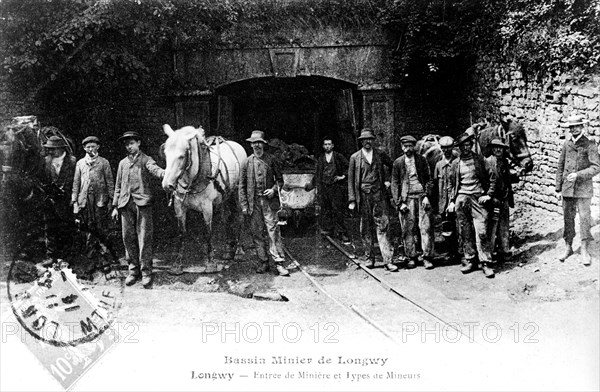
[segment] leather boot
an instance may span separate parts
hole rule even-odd
[[[142,277],[142,282],[141,280],[142,286],[146,289],[150,289],[152,286],[153,281],[153,277],[150,273],[150,275],[146,275]]]
[[[276,268],[279,275],[280,276],[288,276],[290,275],[288,270],[280,264],[276,264]]]
[[[591,265],[591,256],[589,252],[590,245],[590,241],[583,241],[581,245],[581,256],[583,263],[583,265],[587,266]]]
[[[486,278],[494,278],[495,274],[495,273],[492,267],[487,263],[482,263],[482,270]]]
[[[566,247],[565,252],[562,256],[559,257],[559,261],[563,262],[569,257],[573,254],[573,250],[572,245],[571,243],[566,243]]]
[[[476,270],[477,268],[477,264],[476,266],[475,260],[471,259],[466,259],[466,260],[460,270],[463,274],[467,274]]]
[[[423,262],[424,268],[429,270],[434,268],[434,266],[430,258],[423,257]]]
[[[260,260],[259,262],[259,266],[257,267],[256,272],[260,274],[266,273],[269,269],[269,264],[267,259],[266,261]]]

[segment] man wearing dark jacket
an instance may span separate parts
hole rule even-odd
[[[448,212],[456,211],[459,228],[459,234],[462,240],[465,259],[461,272],[468,273],[477,269],[476,259],[478,255],[484,275],[489,278],[493,278],[495,274],[490,265],[491,259],[489,216],[489,211],[491,207],[491,196],[495,193],[496,181],[495,174],[489,168],[483,156],[472,152],[473,140],[473,134],[465,131],[457,139],[456,143],[460,149],[460,157],[451,163],[451,173],[452,201],[448,208]]]
[[[600,161],[597,144],[586,137],[583,133],[583,126],[588,121],[581,116],[576,115],[568,118],[563,126],[568,127],[570,132],[563,146],[558,164],[555,188],[562,200],[564,215],[564,238],[566,245],[565,253],[560,257],[560,261],[564,261],[573,254],[572,242],[575,235],[575,216],[578,211],[580,220],[581,254],[583,265],[591,265],[590,244],[593,239],[591,233],[591,216],[590,207],[593,194],[593,177],[600,173]]]
[[[433,220],[432,207],[431,203],[433,188],[433,182],[428,164],[425,158],[419,154],[415,154],[416,139],[412,136],[408,135],[401,138],[402,149],[404,154],[395,160],[393,164],[391,188],[394,201],[398,209],[405,252],[408,259],[407,268],[415,268],[417,259],[416,242],[420,233],[424,267],[431,270],[434,266],[432,265],[434,245]]]
[[[367,267],[371,268],[375,267],[373,231],[376,231],[379,246],[386,269],[393,272],[399,269],[392,263],[393,249],[389,236],[390,221],[389,216],[389,201],[386,195],[386,190],[390,186],[389,177],[389,169],[392,165],[391,159],[384,152],[372,147],[375,137],[370,129],[363,129],[358,139],[362,144],[362,148],[351,156],[348,171],[348,197],[350,210],[358,209],[360,216],[360,229],[363,245],[365,251],[364,258],[367,263]]]
[[[333,141],[330,137],[323,138],[323,147],[324,153],[320,155],[317,161],[316,172],[314,179],[314,184],[316,182],[318,202],[321,210],[321,232],[326,235],[333,234],[334,227],[337,228],[338,235],[345,244],[349,244],[348,231],[346,227],[344,213],[345,207],[346,177],[348,169],[348,160],[341,154],[333,150],[334,146]]]
[[[500,139],[493,139],[490,144],[492,151],[492,155],[485,159],[490,169],[494,171],[497,180],[494,194],[492,195],[494,207],[493,213],[491,217],[491,248],[493,252],[496,243],[498,244],[497,259],[498,263],[503,263],[508,258],[510,245],[509,242],[509,209],[514,207],[514,197],[512,184],[519,181],[518,175],[510,173],[510,164],[506,156],[509,146]]]
[[[66,143],[60,136],[51,136],[43,146],[48,153],[45,160],[43,183],[48,195],[48,203],[45,209],[45,233],[47,258],[41,264],[45,267],[50,266],[55,262],[60,262],[65,256],[67,247],[71,242],[73,227],[73,217],[70,204],[76,161],[75,157],[68,153]]]

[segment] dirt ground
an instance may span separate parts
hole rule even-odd
[[[273,273],[255,274],[255,255],[246,229],[242,237],[242,249],[231,262],[217,259],[217,271],[211,273],[199,268],[205,264],[204,247],[197,243],[187,243],[183,270],[194,271],[176,275],[170,271],[177,250],[176,234],[168,230],[169,216],[158,222],[155,258],[155,281],[153,290],[145,290],[138,284],[126,289],[125,301],[118,318],[140,325],[140,345],[120,347],[112,362],[101,363],[102,372],[111,371],[119,377],[128,377],[121,367],[134,358],[144,363],[143,380],[132,384],[112,383],[92,371],[79,385],[80,390],[115,390],[129,384],[149,390],[168,390],[174,386],[183,391],[200,387],[181,377],[170,383],[158,375],[166,373],[170,381],[179,370],[171,368],[179,364],[187,371],[195,367],[190,363],[201,363],[205,370],[221,367],[223,354],[241,352],[249,356],[266,351],[268,355],[330,352],[360,355],[388,353],[396,368],[422,372],[424,380],[419,384],[376,383],[364,384],[324,382],[319,384],[274,382],[265,384],[260,378],[239,379],[237,384],[208,384],[201,388],[262,390],[275,389],[394,390],[398,389],[455,390],[565,390],[598,388],[598,356],[600,235],[598,224],[593,229],[592,265],[586,268],[578,259],[579,241],[575,239],[576,254],[563,263],[557,260],[563,249],[561,216],[521,206],[511,212],[513,256],[497,273],[495,279],[486,279],[480,270],[464,276],[457,265],[445,265],[439,257],[434,270],[417,269],[389,272],[379,266],[371,271],[401,295],[396,295],[370,277],[319,235],[314,219],[305,217],[298,225],[292,221],[282,230],[285,246],[319,287],[300,270],[293,270],[289,277],[280,277]],[[307,342],[301,346],[281,344],[246,347],[221,341],[214,348],[196,341],[205,323],[273,323],[299,323],[306,335],[314,325],[336,325],[337,345],[323,345],[323,334],[318,342]],[[480,343],[488,343],[488,337],[479,330],[467,331],[465,325],[483,326],[491,323],[500,329],[503,344],[473,352],[470,346],[445,345],[444,339],[431,346],[426,329],[457,325],[459,330]],[[14,374],[7,384],[22,382],[31,391],[48,387]],[[81,282],[100,287],[107,284],[98,271]],[[3,288],[0,310],[4,318],[10,310]],[[73,270],[84,272],[86,260],[73,260]],[[143,355],[171,358],[166,365],[164,360],[140,360]],[[4,260],[1,272],[4,289],[9,260]],[[201,235],[201,226],[191,223],[191,236]],[[359,254],[360,248],[350,244],[346,250]],[[216,242],[216,255],[223,251],[223,244]],[[200,360],[190,352],[205,352]],[[357,227],[356,219],[348,219],[351,227]],[[220,237],[217,217],[215,239]],[[437,242],[437,251],[443,251],[443,243]],[[358,243],[356,229],[353,233],[353,243]],[[237,367],[238,374],[248,370]],[[527,345],[528,339],[537,344]]]

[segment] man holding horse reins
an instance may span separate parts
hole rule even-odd
[[[566,246],[565,252],[558,260],[564,261],[573,254],[572,242],[575,236],[575,215],[579,212],[580,224],[581,250],[581,257],[583,264],[587,266],[591,265],[591,258],[590,251],[593,238],[591,234],[591,199],[593,195],[593,177],[600,173],[600,161],[597,144],[586,137],[583,133],[584,126],[588,121],[578,114],[568,118],[562,126],[569,128],[570,134],[563,145],[557,168],[556,183],[556,191],[562,200],[564,215],[564,232],[563,236]]]
[[[45,233],[47,258],[40,264],[46,268],[56,262],[60,262],[65,256],[66,250],[71,242],[73,231],[73,217],[70,204],[76,161],[75,157],[68,153],[66,141],[58,136],[51,136],[43,146],[48,154],[45,158],[45,164],[42,182],[48,196],[48,203],[45,208]]]
[[[122,222],[122,235],[129,267],[129,274],[125,281],[126,286],[132,285],[141,278],[143,287],[149,289],[152,285],[153,228],[152,205],[153,197],[150,184],[151,176],[161,179],[164,175],[164,170],[157,165],[153,159],[140,150],[141,137],[137,131],[127,131],[118,139],[124,144],[128,154],[125,158],[120,161],[118,168],[114,194],[112,218],[116,220],[120,214]]]
[[[239,187],[239,199],[243,214],[250,217],[250,223],[251,233],[259,261],[258,273],[266,273],[269,269],[269,261],[266,249],[266,243],[263,233],[265,227],[269,238],[269,253],[275,263],[278,274],[282,276],[289,276],[289,271],[281,264],[285,261],[277,215],[279,200],[275,196],[283,183],[283,177],[274,156],[265,151],[266,142],[264,132],[256,129],[247,140],[251,145],[253,152],[242,164]]]

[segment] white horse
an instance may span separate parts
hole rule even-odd
[[[239,208],[238,197],[238,187],[241,163],[247,158],[244,148],[236,142],[224,140],[221,136],[206,137],[202,128],[187,126],[175,131],[168,125],[164,125],[163,129],[168,138],[164,146],[166,162],[165,176],[162,181],[163,189],[173,194],[174,208],[180,232],[180,242],[176,270],[181,271],[186,231],[186,215],[189,208],[199,212],[203,215],[206,231],[207,259],[208,257],[206,272],[215,272],[215,266],[212,261],[213,255],[211,239],[213,210],[215,206],[222,205],[227,218],[227,243],[229,247],[223,258],[230,259],[234,257],[239,232],[238,215]]]

